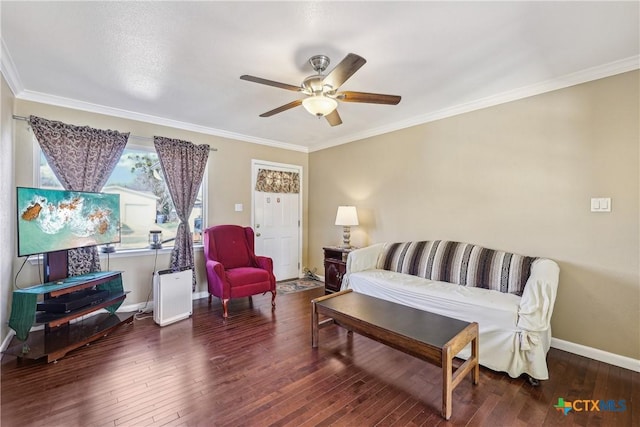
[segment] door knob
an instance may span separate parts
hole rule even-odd
[[[257,233],[256,236],[259,237],[261,236],[261,233]]]
[[[260,224],[256,224],[256,228],[260,228]]]

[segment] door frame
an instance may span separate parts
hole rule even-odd
[[[300,188],[299,193],[298,220],[299,224],[298,231],[298,278],[302,278],[302,255],[303,223],[303,167],[299,165],[281,163],[255,159],[251,159],[251,225],[255,230],[255,185],[257,177],[257,172],[259,168],[266,168],[276,170],[291,172],[297,172],[299,176],[299,182]]]

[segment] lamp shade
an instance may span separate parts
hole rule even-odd
[[[332,98],[327,97],[322,95],[315,95],[303,99],[302,103],[304,108],[310,113],[316,116],[321,117],[331,113],[336,109],[337,105],[337,101]]]
[[[359,224],[358,222],[357,211],[355,206],[339,206],[336,217],[335,225],[350,226],[354,226]]]

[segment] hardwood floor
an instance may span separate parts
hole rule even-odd
[[[4,355],[1,366],[1,422],[3,426],[172,426],[189,425],[218,426],[374,426],[447,426],[539,426],[543,425],[606,426],[640,426],[640,374],[551,348],[548,358],[552,378],[533,389],[526,381],[481,368],[480,385],[474,386],[466,379],[454,390],[453,415],[449,423],[441,418],[441,374],[439,368],[356,334],[350,336],[338,327],[325,328],[320,333],[320,348],[311,349],[310,299],[321,295],[323,290],[313,290],[278,296],[276,311],[271,310],[269,295],[230,301],[228,321],[222,319],[220,302],[216,301],[209,307],[205,299],[195,301],[193,318],[160,328],[149,318],[139,320],[86,347],[73,351],[56,363],[32,362],[17,363],[14,357]],[[570,412],[565,416],[554,408],[560,397],[568,401],[584,400],[625,400],[626,411]]]

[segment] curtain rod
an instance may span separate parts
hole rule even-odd
[[[129,137],[142,140],[153,141],[153,137],[148,137],[133,135],[130,134]],[[13,115],[13,119],[17,120],[26,121],[28,122],[28,118],[23,116]],[[210,147],[209,151],[218,151],[217,148]]]

